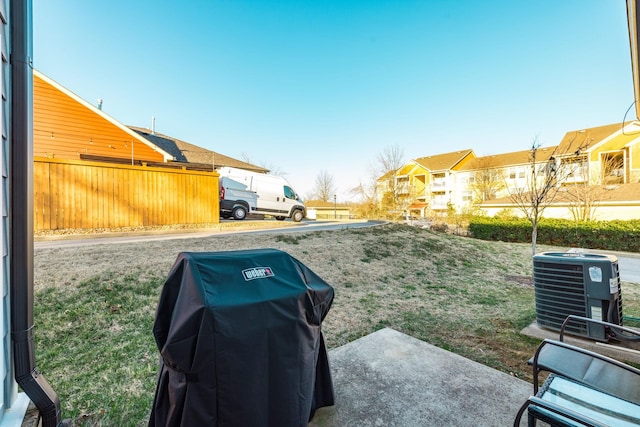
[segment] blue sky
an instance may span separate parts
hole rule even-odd
[[[407,159],[472,148],[478,156],[527,149],[535,137],[545,146],[556,145],[567,131],[621,122],[633,100],[630,54],[624,0],[485,0],[360,1],[128,0],[33,0],[34,67],[92,104],[103,98],[103,111],[124,124],[149,127],[154,116],[156,131],[241,159],[245,158],[283,173],[303,197],[311,191],[318,173],[325,171],[334,177],[339,200],[349,200],[348,189],[370,181],[369,172],[384,148],[398,144]]]

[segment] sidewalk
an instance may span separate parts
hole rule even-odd
[[[391,329],[386,328],[330,351],[329,355],[337,403],[331,407],[319,409],[308,427],[383,427],[466,426],[483,427],[512,425],[518,409],[533,392],[533,387],[529,383]]]

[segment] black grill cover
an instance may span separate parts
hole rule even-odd
[[[321,325],[333,301],[334,289],[299,261],[284,252],[273,249],[202,253],[180,253],[163,287],[158,306],[153,331],[161,357],[158,381],[149,426],[306,426],[317,408],[334,404],[334,392]]]

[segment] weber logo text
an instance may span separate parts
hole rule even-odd
[[[246,281],[257,279],[265,278],[274,276],[273,270],[269,267],[256,267],[254,268],[246,269],[242,271],[243,276]]]

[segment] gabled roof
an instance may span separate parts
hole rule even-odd
[[[432,172],[450,170],[454,168],[454,167],[468,156],[471,155],[475,156],[472,149],[465,150],[441,154],[418,158],[413,161],[424,167]]]
[[[567,132],[558,146],[557,154],[563,155],[572,154],[579,150],[582,151],[587,151],[605,139],[611,136],[615,133],[622,130],[627,123],[617,123],[596,127],[571,131]]]
[[[181,140],[143,128],[133,126],[129,126],[130,129],[160,148],[172,154],[176,162],[193,163],[211,166],[214,162],[216,168],[223,167],[232,167],[262,173],[268,173],[268,169],[245,162]]]
[[[377,178],[377,181],[381,181],[388,180],[395,176],[396,172],[400,169],[395,169],[397,170],[391,170],[382,175],[381,177]]]
[[[421,175],[429,172],[426,167],[413,160],[407,163],[403,166],[395,171],[396,176],[400,177],[412,175]]]
[[[414,164],[408,163],[398,169],[395,173],[398,175],[407,175],[412,171],[415,166]]]
[[[524,150],[520,151],[499,154],[479,157],[470,160],[459,169],[461,171],[469,171],[486,169],[505,168],[510,166],[514,166],[528,164],[531,158],[531,150]],[[557,147],[556,145],[551,147],[542,147],[537,150],[536,157],[536,162],[547,161],[554,153]]]

